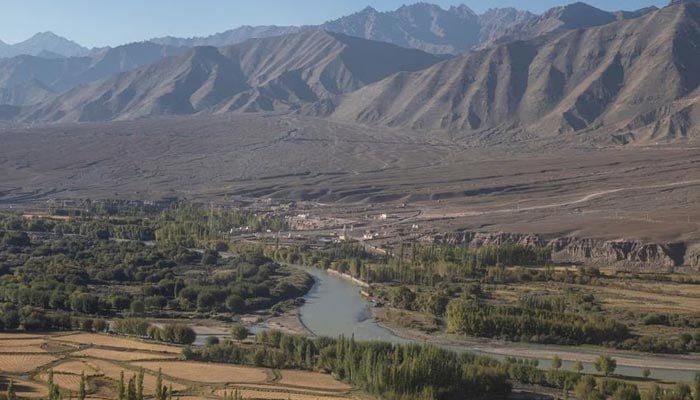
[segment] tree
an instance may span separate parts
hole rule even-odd
[[[575,385],[574,391],[577,397],[582,400],[604,400],[605,396],[596,388],[596,382],[594,378],[590,376],[585,376]]]
[[[126,395],[127,400],[138,400],[137,397],[136,384],[135,380],[135,376],[132,375],[132,376],[129,380],[127,388],[127,397]]]
[[[7,400],[17,400],[16,391],[14,385],[14,381],[11,379],[8,385],[7,390]]]
[[[695,394],[694,399],[696,400],[700,400],[700,371],[698,374],[697,372],[694,378],[694,386]]]
[[[95,332],[106,332],[108,327],[107,321],[103,319],[95,319],[93,324],[94,326]]]
[[[162,368],[159,368],[158,373],[156,379],[156,387],[155,392],[156,396],[156,400],[165,400],[166,396],[166,395],[165,391],[167,390],[163,387],[162,376]]]
[[[215,294],[210,290],[203,290],[198,294],[197,299],[197,308],[202,311],[211,310],[217,303],[217,299]]]
[[[78,400],[85,400],[86,394],[86,379],[84,371],[83,371],[81,375],[81,378],[79,386],[78,396]]]
[[[232,294],[226,298],[225,302],[227,309],[231,312],[235,314],[239,314],[245,311],[245,302],[239,295]]]
[[[648,379],[651,375],[651,370],[649,368],[645,368],[642,370],[642,374],[645,379]]]
[[[124,373],[123,369],[120,373],[120,379],[118,385],[118,400],[125,400],[126,395],[126,391],[124,379]]]
[[[208,346],[212,346],[217,345],[220,343],[219,338],[215,336],[207,336],[205,340],[205,344]]]
[[[559,370],[562,366],[562,359],[557,355],[555,355],[552,360],[551,364],[553,369],[555,370]]]
[[[595,360],[594,365],[597,371],[601,373],[605,376],[609,376],[615,372],[617,365],[616,360],[606,355],[605,356],[601,355]]]
[[[584,369],[584,367],[581,361],[576,361],[573,366],[573,370],[578,373],[581,373]]]
[[[137,400],[143,400],[143,390],[144,374],[144,370],[141,368],[138,373],[137,381],[136,386],[136,390]]]
[[[641,398],[640,394],[638,390],[635,386],[629,385],[620,385],[614,392],[610,400],[640,400]]]
[[[145,305],[143,301],[139,299],[135,299],[131,302],[130,309],[132,315],[139,316],[143,315],[145,311]]]
[[[231,333],[234,339],[240,341],[244,340],[248,337],[249,333],[248,329],[242,325],[239,324],[232,327]]]

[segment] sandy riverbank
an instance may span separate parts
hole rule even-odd
[[[273,330],[277,330],[287,334],[306,336],[314,336],[314,334],[305,326],[300,317],[299,310],[295,309],[286,312],[280,315],[269,318],[261,323],[260,325]]]

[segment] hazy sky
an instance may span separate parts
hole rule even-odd
[[[394,9],[405,3],[414,3],[410,0],[0,0],[0,40],[9,43],[21,41],[40,31],[52,31],[89,47],[108,45],[112,46],[159,36],[196,36],[212,34],[242,25],[258,25],[265,24],[288,25],[316,24],[354,12],[370,5],[381,11]],[[455,4],[464,3],[479,13],[490,7],[513,6],[539,13],[551,7],[573,2],[573,0],[435,0],[430,2],[446,7]],[[587,0],[589,4],[605,9],[635,9],[651,5],[664,6],[669,0]]]

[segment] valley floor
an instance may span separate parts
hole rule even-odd
[[[575,135],[527,141],[515,136],[495,142],[492,137],[461,137],[444,133],[411,132],[344,125],[316,119],[274,115],[233,115],[203,118],[175,118],[101,124],[14,128],[0,131],[3,149],[0,155],[0,206],[6,207],[57,198],[107,198],[152,199],[175,197],[207,201],[254,200],[295,201],[320,216],[353,217],[410,210],[412,214],[376,225],[377,229],[414,225],[430,230],[464,229],[534,233],[615,239],[624,237],[664,242],[699,240],[700,208],[696,201],[700,194],[700,148],[688,143],[646,147],[603,145]]]

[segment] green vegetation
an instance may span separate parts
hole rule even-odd
[[[446,319],[448,332],[474,336],[503,338],[513,341],[518,341],[522,340],[531,342],[557,344],[600,344],[625,338],[629,336],[626,326],[618,323],[613,320],[594,317],[585,317],[574,314],[549,311],[539,308],[523,308],[496,306],[490,306],[473,300],[457,299],[450,302],[447,308]]]
[[[53,221],[41,219],[22,219],[12,215],[0,215],[0,328],[13,329],[20,327],[28,330],[61,329],[104,330],[103,324],[92,324],[95,316],[116,317],[153,317],[178,318],[186,315],[204,317],[222,314],[232,315],[271,308],[304,295],[314,283],[310,276],[296,269],[279,265],[254,248],[225,259],[214,249],[202,253],[169,243],[150,246],[138,241],[114,241],[104,239],[117,231],[142,235],[145,228],[141,219],[138,223],[128,223],[122,220]],[[105,227],[106,234],[68,234],[63,231],[82,232],[96,224]],[[31,232],[44,232],[42,236]]]

